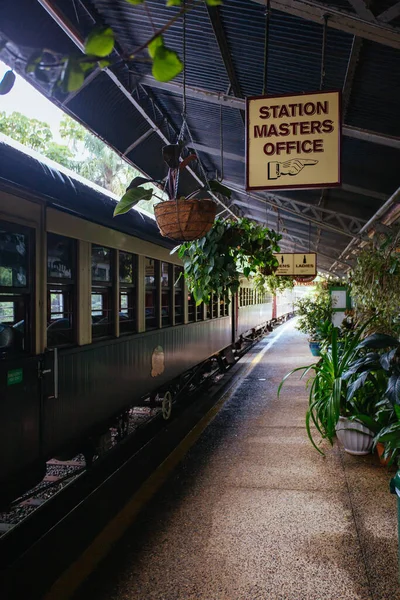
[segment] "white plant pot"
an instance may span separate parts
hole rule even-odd
[[[359,421],[349,419],[341,416],[337,424],[336,429],[337,437],[344,447],[345,451],[354,455],[365,455],[370,453],[373,443],[373,432],[370,430]]]

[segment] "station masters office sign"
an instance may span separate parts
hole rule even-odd
[[[341,128],[340,105],[340,91],[318,92],[299,95],[289,95],[273,97],[263,96],[247,98],[246,190],[260,190],[323,187],[331,187],[340,185],[340,140]]]

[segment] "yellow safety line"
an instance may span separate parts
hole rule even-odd
[[[112,547],[122,536],[127,529],[134,521],[138,514],[163,484],[173,470],[182,460],[188,451],[219,412],[223,405],[233,394],[241,382],[240,378],[205,415],[185,437],[182,441],[159,466],[132,497],[124,507],[103,529],[75,562],[70,565],[55,582],[42,600],[66,600],[70,598],[95,569],[102,559],[106,557]],[[282,334],[285,326],[279,331],[253,359],[241,377],[241,379],[248,375]]]

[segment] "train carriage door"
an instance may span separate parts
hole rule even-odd
[[[7,493],[13,494],[12,488],[15,484],[18,494],[18,481],[24,471],[33,475],[40,460],[41,451],[40,426],[41,407],[40,372],[40,356],[35,356],[33,306],[34,308],[34,230],[7,222],[0,221],[0,428],[0,502]]]
[[[239,307],[239,292],[235,292],[237,293],[231,295],[232,309],[231,307],[232,323],[232,343],[236,342],[238,329]]]

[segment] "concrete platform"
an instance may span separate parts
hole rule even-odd
[[[304,383],[294,378],[288,382],[280,399],[275,398],[277,387],[284,374],[294,367],[313,362],[305,337],[296,332],[292,322],[281,327],[259,344],[247,360],[253,361],[229,399],[168,481],[154,497],[112,552],[75,596],[77,600],[287,600],[392,600],[400,598],[400,587],[397,580],[397,530],[396,499],[389,494],[388,485],[391,474],[373,456],[356,458],[346,454],[339,447],[327,448],[326,458],[319,456],[308,441],[304,425],[307,396]]]

